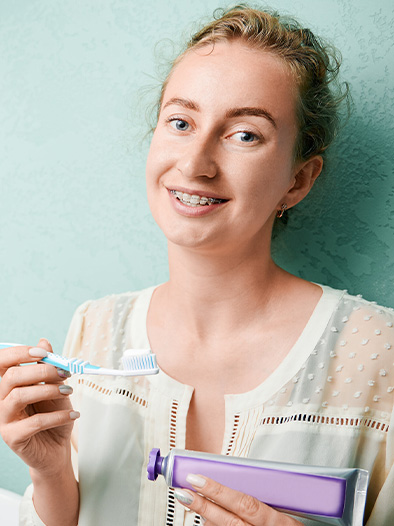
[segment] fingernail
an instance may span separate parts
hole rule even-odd
[[[68,371],[58,368],[57,369],[58,375],[62,378],[69,378],[71,377],[71,373]]]
[[[69,414],[71,420],[75,420],[80,417],[80,413],[76,411],[71,411]]]
[[[175,489],[174,494],[177,500],[181,503],[185,505],[190,505],[193,501],[194,499],[192,495],[188,492],[184,490],[180,489]]]
[[[71,386],[65,385],[60,385],[59,388],[60,393],[64,395],[69,395],[73,393],[73,388]]]
[[[200,488],[202,488],[206,483],[206,479],[198,475],[192,474],[188,474],[186,478],[187,482],[188,482],[193,486]]]
[[[48,353],[46,350],[38,347],[34,347],[34,348],[29,349],[29,355],[33,357],[39,358],[43,358],[47,357]]]

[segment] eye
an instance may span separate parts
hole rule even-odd
[[[241,131],[234,133],[232,137],[235,138],[241,142],[248,143],[258,142],[261,138],[254,133],[247,131]]]
[[[184,131],[188,130],[189,126],[189,123],[186,121],[182,119],[176,118],[172,118],[168,120],[168,121],[173,128],[179,131]]]

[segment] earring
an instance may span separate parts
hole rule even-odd
[[[277,211],[276,217],[281,218],[282,218],[283,215],[287,208],[287,205],[288,204],[284,203],[281,205],[281,209]]]

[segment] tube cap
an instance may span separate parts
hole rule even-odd
[[[162,457],[160,457],[160,449],[158,448],[153,448],[150,453],[149,456],[148,466],[147,467],[148,479],[153,481],[157,479],[158,476],[161,471],[160,470],[162,462]]]

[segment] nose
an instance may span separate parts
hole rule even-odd
[[[217,158],[215,146],[212,138],[200,136],[192,139],[182,152],[176,164],[177,169],[186,177],[192,178],[201,177],[214,178],[218,172]]]

